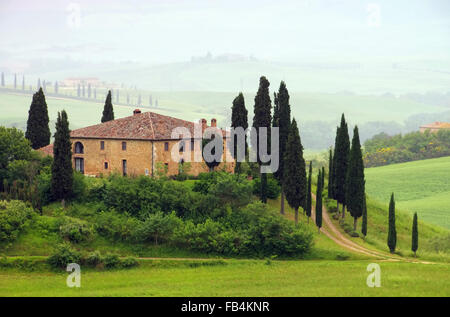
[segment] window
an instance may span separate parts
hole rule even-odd
[[[179,144],[179,152],[184,152],[184,149],[185,145],[184,140],[181,140]]]
[[[194,151],[195,143],[195,142],[192,138],[191,143],[191,151]]]
[[[127,174],[127,161],[125,160],[122,161],[123,172],[123,176],[126,176]]]
[[[84,152],[84,147],[82,143],[80,142],[76,142],[75,145],[75,153],[78,154],[83,154]]]
[[[125,150],[127,149],[127,143],[126,142],[122,142],[122,150],[126,151]]]
[[[164,144],[164,150],[167,151],[169,150],[169,144],[170,143],[166,142]]]
[[[145,175],[148,176],[149,174],[149,170],[147,167],[145,170]]]
[[[76,171],[81,173],[84,174],[84,159],[82,158],[75,158],[75,169]]]
[[[103,150],[105,149],[105,142],[104,141],[100,141],[100,149]]]
[[[104,169],[108,169],[108,162],[104,162]]]

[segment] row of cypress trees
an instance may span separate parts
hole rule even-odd
[[[272,107],[269,89],[270,84],[266,77],[262,76],[260,79],[258,91],[254,99],[254,108],[253,127],[257,130],[256,140],[253,140],[254,144],[259,144],[259,128],[263,127],[267,128],[267,145],[270,150],[270,127],[279,127],[279,169],[273,174],[281,186],[281,198],[280,213],[284,215],[284,205],[285,197],[289,204],[295,211],[296,224],[298,221],[298,211],[301,206],[305,211],[307,203],[307,182],[305,161],[303,157],[303,148],[296,120],[291,118],[291,113],[289,101],[289,93],[284,81],[281,82],[278,91],[274,93],[274,109],[272,117]],[[248,114],[245,104],[244,98],[242,92],[233,100],[231,126],[234,128],[241,127],[245,129],[248,128]],[[262,202],[267,203],[267,174],[261,172],[261,191],[260,196]],[[265,164],[257,152],[257,162],[260,167]],[[237,154],[236,147],[236,136],[233,136],[235,140],[234,156],[236,159]],[[235,172],[240,173],[240,164],[237,162]]]
[[[356,232],[357,219],[363,216],[363,234],[367,235],[367,219],[365,203],[365,190],[364,167],[358,127],[354,128],[352,141],[350,147],[350,140],[348,130],[348,126],[344,114],[342,114],[340,126],[337,128],[334,151],[330,150],[329,154],[328,197],[337,201],[337,208],[338,214],[340,213],[339,206],[342,206],[341,218],[345,218],[345,212],[346,206],[354,220],[354,229]]]

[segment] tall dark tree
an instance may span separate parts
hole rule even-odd
[[[111,91],[108,91],[108,93],[105,102],[103,113],[101,120],[102,123],[109,121],[114,120],[114,114],[113,107],[111,99]]]
[[[159,100],[155,99],[155,108],[158,108],[159,104],[158,105],[158,101]]]
[[[257,146],[255,149],[259,149],[260,146],[259,138],[260,138],[259,128],[267,128],[267,148],[269,152],[270,146],[270,129],[272,121],[271,112],[271,101],[269,93],[269,87],[270,83],[263,75],[260,79],[259,88],[254,100],[255,103],[254,108],[253,126],[256,130],[256,140],[252,140],[252,142],[256,142]],[[267,173],[261,173],[261,201],[265,203],[267,202]],[[263,163],[259,154],[259,150],[257,150],[257,160],[260,167],[264,164]]]
[[[17,74],[14,74],[14,89],[17,89]]]
[[[78,84],[77,89],[77,97],[81,97],[81,88],[80,84]]]
[[[389,206],[389,218],[388,237],[387,242],[390,252],[393,253],[395,252],[397,238],[395,220],[395,205],[394,194],[392,193]]]
[[[142,105],[142,101],[141,94],[139,94],[138,97],[137,105],[140,106]]]
[[[58,94],[59,90],[59,85],[57,80],[55,80],[54,89],[54,93],[57,94]]]
[[[412,244],[411,249],[414,253],[414,256],[416,256],[416,252],[418,249],[418,224],[417,213],[414,213],[412,229]]]
[[[97,91],[95,86],[94,89],[94,99],[97,99]]]
[[[52,171],[51,186],[52,198],[55,200],[65,200],[72,197],[73,189],[73,178],[72,159],[72,155],[69,124],[67,114],[64,110],[58,114],[56,125],[56,131],[54,137],[54,144],[53,153],[54,157],[52,165]]]
[[[116,92],[116,103],[119,103],[119,89],[117,89]]]
[[[308,218],[308,224],[309,222],[309,218],[311,217],[312,205],[312,161],[310,161],[309,168],[309,170],[307,182],[308,182],[307,187],[306,205],[306,209],[305,211]]]
[[[25,90],[25,78],[23,74],[22,83],[22,90]]]
[[[149,99],[149,105],[150,107],[153,106],[152,94],[151,96],[150,94]]]
[[[328,198],[333,199],[334,197],[333,188],[334,184],[333,177],[334,173],[333,158],[333,151],[330,147],[329,154],[329,164],[328,183]]]
[[[307,187],[306,170],[305,161],[303,157],[303,148],[295,119],[293,119],[288,137],[288,141],[286,147],[284,173],[283,181],[285,191],[285,195],[289,205],[295,210],[295,223],[298,224],[298,212],[299,206],[306,210]]]
[[[91,97],[92,92],[91,85],[89,82],[87,92],[88,98],[92,98]]]
[[[345,216],[346,196],[346,181],[348,165],[350,148],[350,144],[347,123],[346,123],[344,114],[342,114],[340,126],[337,131],[336,140],[334,160],[334,168],[335,174],[333,179],[335,186],[334,190],[335,198],[338,203],[338,213],[339,211],[339,203],[343,204],[342,205],[342,218],[346,217]]]
[[[316,203],[315,210],[316,225],[318,229],[319,234],[320,233],[320,229],[322,226],[322,196],[323,188],[321,171],[319,168],[319,171],[317,181]]]
[[[30,142],[33,149],[37,149],[45,146],[50,144],[50,139],[51,135],[49,127],[49,121],[48,110],[43,90],[40,88],[33,96],[32,102],[30,106],[28,118],[27,123],[27,128],[25,136]]]
[[[233,100],[232,109],[231,127],[235,129],[235,128],[242,127],[245,131],[248,127],[248,112],[245,106],[245,101],[242,92]],[[239,174],[241,169],[241,162],[237,162],[237,135],[233,135],[234,141],[233,157],[236,159],[235,172]],[[244,155],[243,159],[247,152],[247,141],[245,138],[245,147],[243,155]]]
[[[83,83],[82,88],[82,96],[84,99],[86,95],[85,94],[85,86]]]
[[[127,97],[126,100],[128,106],[130,103],[130,98],[129,94],[127,94]]]
[[[5,85],[5,79],[3,71],[1,74],[1,86],[4,87]]]
[[[322,190],[324,189],[325,181],[325,168],[326,167],[322,166],[321,171],[321,175],[322,179],[321,180],[322,186]]]
[[[364,167],[359,136],[358,127],[355,125],[349,159],[346,182],[346,198],[345,200],[349,211],[354,220],[354,229],[356,232],[357,219],[362,216],[364,207],[365,186],[364,173]]]
[[[367,234],[367,208],[366,195],[364,195],[363,207],[362,222],[361,232],[364,236],[364,238]]]
[[[275,96],[276,100],[274,114],[273,126],[279,128],[279,167],[277,172],[275,172],[275,176],[279,181],[281,185],[281,203],[280,210],[281,214],[284,214],[284,188],[282,180],[283,180],[284,160],[286,150],[286,146],[290,128],[291,120],[291,113],[289,101],[290,97],[284,81],[281,81],[278,93]]]

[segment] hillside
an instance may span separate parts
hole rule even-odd
[[[410,213],[417,212],[419,219],[434,224],[450,229],[450,179],[449,175],[450,167],[450,157],[444,157],[442,158],[424,160],[365,169],[366,181],[366,188],[368,195],[379,202],[384,202],[387,206],[391,192],[395,192],[396,205],[398,209],[404,210]]]

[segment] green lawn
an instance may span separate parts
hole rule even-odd
[[[68,273],[47,271],[35,272],[22,272],[11,269],[0,270],[0,296],[294,296],[450,296],[450,289],[448,285],[449,266],[441,264],[420,264],[389,262],[379,262],[381,270],[381,288],[370,288],[365,284],[368,275],[367,266],[372,261],[273,261],[269,264],[265,261],[231,260],[217,263],[193,265],[193,261],[166,264],[161,261],[141,261],[141,266],[130,270],[110,271],[81,270],[81,287],[77,289],[65,286]]]
[[[365,171],[367,192],[370,197],[388,205],[391,193],[394,192],[396,201],[396,207],[410,213],[417,212],[419,219],[450,229],[450,156],[441,158],[404,163],[366,169]]]

